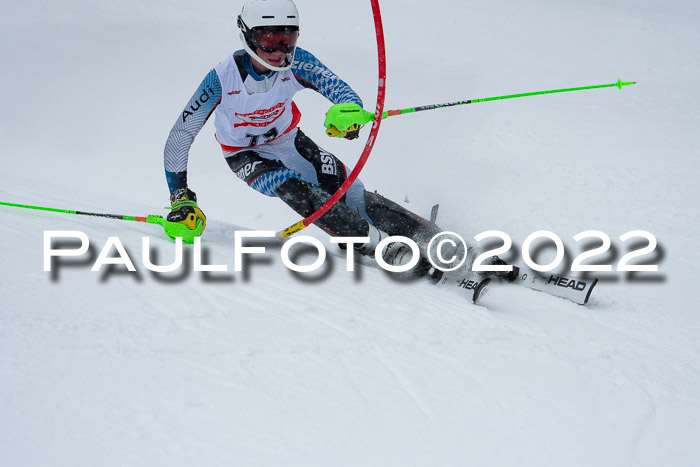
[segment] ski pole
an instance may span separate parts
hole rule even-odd
[[[561,89],[559,89],[514,94],[499,96],[466,100],[439,104],[434,104],[387,111],[382,113],[382,120],[392,116],[400,115],[422,111],[475,103],[516,98],[539,95],[567,92],[610,87],[617,87],[621,90],[623,86],[636,84],[636,82],[624,82],[620,79],[615,83]],[[368,119],[365,123],[372,122],[371,115],[368,115]]]
[[[139,216],[133,216],[113,214],[97,213],[81,211],[61,209],[4,202],[0,201],[0,205],[19,208],[45,211],[68,214],[91,216],[122,220],[141,222],[161,225],[168,236],[173,237],[182,237],[185,243],[193,243],[194,238],[201,235],[203,228],[203,221],[198,221],[196,230],[191,230],[182,224],[168,221],[161,216],[157,215]]]

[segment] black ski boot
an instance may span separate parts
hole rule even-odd
[[[511,271],[487,271],[480,273],[482,274],[494,277],[507,282],[514,282],[518,278],[519,274],[519,268],[515,265]],[[493,256],[485,260],[483,265],[508,265],[505,261],[501,259],[497,256]]]

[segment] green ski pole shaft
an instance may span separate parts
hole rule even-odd
[[[0,205],[20,208],[37,210],[61,213],[70,214],[91,216],[133,221],[140,222],[149,222],[148,217],[161,217],[159,216],[149,216],[145,217],[98,213],[87,212],[52,208],[37,206],[17,204],[14,203],[0,202]],[[159,222],[151,222],[155,224]]]
[[[569,88],[530,92],[491,97],[466,100],[440,104],[434,104],[408,108],[387,111],[382,113],[382,119],[393,116],[422,111],[475,103],[516,98],[548,94],[577,91],[611,87],[617,87],[621,90],[623,86],[636,84],[636,82],[624,82],[620,79],[615,83]]]
[[[193,243],[195,238],[200,236],[204,228],[204,222],[199,220],[195,229],[191,230],[183,224],[169,221],[159,215],[138,216],[98,213],[53,208],[4,202],[0,202],[0,206],[5,206],[67,214],[90,216],[122,220],[141,222],[161,225],[164,229],[166,234],[172,238],[181,237],[185,243]]]

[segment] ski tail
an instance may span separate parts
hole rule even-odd
[[[520,267],[518,277],[515,282],[523,286],[562,298],[570,300],[581,305],[587,304],[598,281],[598,278],[583,278],[562,274],[538,272],[527,268]]]
[[[494,283],[498,283],[519,285],[557,297],[571,301],[580,305],[586,305],[590,299],[593,291],[599,279],[593,278],[583,278],[560,274],[538,272],[521,266],[514,266],[513,273],[508,275],[508,280],[487,274],[478,274],[470,271],[444,272],[435,285],[442,287],[456,287],[470,294],[472,300],[475,304],[482,298],[488,287]]]

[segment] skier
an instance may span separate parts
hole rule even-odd
[[[224,59],[208,73],[187,104],[170,132],[164,151],[165,172],[171,195],[171,211],[167,217],[168,221],[182,223],[194,230],[198,221],[206,223],[206,217],[198,205],[196,194],[187,185],[188,152],[194,139],[213,112],[215,119],[216,138],[221,146],[225,160],[233,172],[251,187],[264,195],[280,198],[304,218],[315,211],[346,181],[348,169],[338,158],[321,148],[297,127],[301,114],[292,99],[295,93],[304,89],[314,89],[334,104],[326,117],[327,133],[347,139],[358,138],[361,126],[362,101],[355,91],[309,52],[296,46],[299,33],[299,15],[293,0],[246,0],[237,21],[243,48]],[[423,244],[441,230],[437,226],[376,193],[366,191],[361,181],[356,180],[343,198],[314,224],[332,236],[369,237],[369,242],[354,247],[360,254],[373,255],[379,242],[388,236],[403,235]],[[401,243],[393,243],[381,252],[387,264],[406,264],[411,259],[410,248]],[[358,115],[357,121],[337,121],[333,115],[339,115],[338,106],[343,106],[343,116]]]

